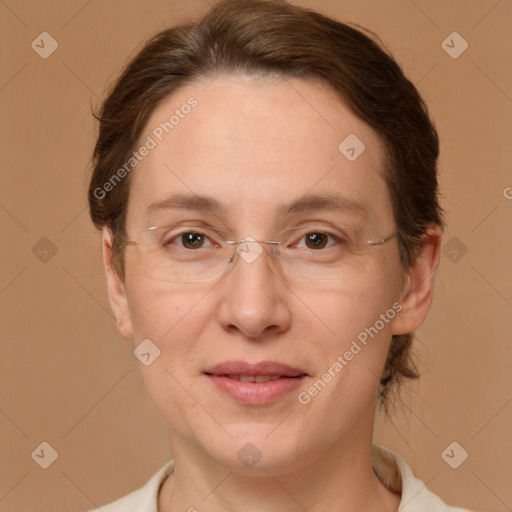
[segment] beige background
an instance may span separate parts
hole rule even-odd
[[[166,426],[151,404],[142,383],[132,344],[117,334],[108,303],[100,255],[100,239],[88,219],[85,196],[96,123],[90,113],[104,95],[105,88],[140,43],[156,31],[206,10],[208,1],[81,1],[0,0],[1,73],[0,78],[1,131],[0,248],[0,297],[2,344],[0,363],[0,512],[38,512],[84,510],[103,504],[138,487],[170,458]],[[510,168],[510,148],[512,88],[510,62],[512,3],[508,0],[435,1],[415,0],[378,1],[295,1],[376,31],[426,98],[442,137],[441,179],[449,223],[433,309],[415,344],[422,378],[403,393],[404,405],[396,409],[392,421],[378,417],[376,439],[404,456],[418,476],[448,502],[484,511],[512,511],[512,388],[510,379],[512,316],[512,174]],[[440,453],[455,440],[470,454],[458,470],[447,466]],[[58,459],[47,469],[42,469],[30,455],[45,440],[58,452]],[[470,44],[457,59],[450,58],[440,44],[455,30]],[[30,45],[45,30],[58,42],[58,50],[43,60]]]

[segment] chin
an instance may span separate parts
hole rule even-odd
[[[307,460],[307,454],[301,453],[304,445],[299,434],[295,435],[287,428],[267,423],[253,423],[247,424],[230,425],[227,429],[233,437],[229,439],[223,436],[226,444],[220,443],[215,445],[212,450],[207,450],[216,461],[231,470],[240,473],[257,476],[262,475],[286,473],[296,466],[300,466],[300,459]]]

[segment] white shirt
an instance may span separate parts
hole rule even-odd
[[[372,453],[373,465],[375,471],[384,484],[394,481],[396,486],[401,487],[401,499],[399,507],[399,512],[470,512],[466,509],[458,508],[448,506],[436,495],[427,489],[426,485],[414,476],[410,468],[400,455],[384,447],[374,444]],[[174,462],[170,461],[151,477],[145,485],[137,490],[99,509],[95,509],[89,512],[158,512],[157,506],[159,489],[167,476],[174,471]],[[391,483],[387,485],[392,491],[396,491]]]

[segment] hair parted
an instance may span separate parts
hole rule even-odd
[[[129,195],[130,180],[129,174],[99,199],[97,192],[130,158],[150,117],[157,107],[174,92],[190,83],[211,79],[222,74],[263,79],[278,77],[312,80],[327,84],[355,114],[373,128],[382,141],[385,152],[385,178],[391,198],[395,221],[400,230],[398,236],[402,266],[406,271],[414,260],[428,227],[434,224],[444,227],[443,214],[438,199],[437,162],[439,151],[438,136],[425,104],[414,85],[404,75],[399,65],[377,42],[374,34],[355,25],[339,22],[313,10],[292,5],[284,0],[223,0],[212,7],[200,20],[167,29],[153,36],[129,63],[114,84],[96,117],[99,122],[99,131],[93,154],[93,170],[88,193],[90,215],[97,228],[108,227],[114,232],[124,227]],[[384,406],[391,389],[405,378],[418,378],[418,372],[410,357],[413,333],[394,336],[380,383],[379,396]],[[123,247],[114,237],[113,263],[120,276],[124,278]]]

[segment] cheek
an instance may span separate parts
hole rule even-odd
[[[322,334],[311,339],[311,352],[318,361],[317,370],[313,384],[318,383],[311,391],[317,410],[329,406],[329,402],[345,409],[361,407],[357,403],[367,403],[374,395],[384,367],[392,336],[392,325],[400,306],[397,300],[400,288],[400,271],[395,261],[395,267],[387,265],[387,271],[370,272],[356,281],[324,288],[315,293],[304,294],[303,300],[316,315],[305,321],[309,326],[302,326],[309,333],[315,333],[314,322],[319,327],[317,332]]]
[[[204,421],[203,412],[194,398],[196,394],[193,377],[198,373],[199,362],[198,356],[202,351],[198,346],[198,341],[211,314],[209,300],[204,287],[201,292],[193,287],[179,289],[170,284],[143,277],[132,278],[127,284],[127,293],[135,340],[137,345],[148,339],[157,347],[158,356],[146,367],[143,363],[139,367],[148,393],[160,414],[173,429],[185,435],[190,429],[194,431],[202,429]]]
[[[177,367],[192,366],[193,362],[192,354],[194,347],[211,315],[211,305],[207,293],[208,289],[179,285],[157,280],[141,275],[132,274],[126,285],[129,310],[134,330],[134,337],[137,344],[146,339],[150,339],[160,350],[159,360],[171,372]]]
[[[323,312],[334,333],[328,337],[316,339],[317,346],[311,348],[311,353],[319,363],[315,365],[317,371],[309,381],[300,398],[304,413],[303,424],[310,426],[305,431],[322,431],[326,435],[340,435],[340,429],[349,431],[362,415],[372,412],[381,375],[386,361],[391,339],[391,322],[396,313],[385,297],[369,296],[336,296],[333,292],[331,300],[325,300]]]
[[[323,311],[325,320],[329,325],[331,331],[330,336],[318,340],[323,352],[322,360],[326,371],[330,368],[332,372],[343,376],[342,380],[346,380],[357,384],[362,380],[367,381],[371,375],[379,375],[385,362],[392,335],[392,322],[396,315],[397,302],[393,308],[392,298],[384,294],[380,296],[375,293],[366,295],[338,297],[324,303]],[[331,368],[337,361],[343,368],[337,365],[335,369]]]
[[[140,272],[137,263],[127,262],[126,281],[125,285],[130,315],[134,328],[136,342],[140,341],[141,337],[153,337],[159,340],[174,328],[180,320],[193,306],[194,295],[192,289],[152,278]]]
[[[329,352],[333,350],[337,352],[349,346],[352,340],[379,321],[378,327],[384,336],[391,333],[391,324],[396,312],[393,306],[398,300],[401,287],[399,269],[395,263],[396,269],[384,263],[383,268],[376,268],[374,272],[369,272],[353,280],[332,284],[314,289],[296,289],[295,293],[311,314],[306,317],[296,319],[297,323],[308,324],[304,326],[308,332],[318,331],[317,342]],[[384,326],[380,320],[381,315],[385,315]]]

